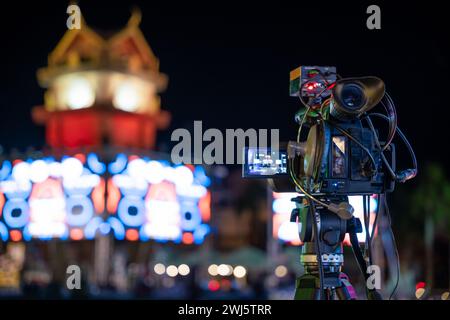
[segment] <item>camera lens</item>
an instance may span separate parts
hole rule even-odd
[[[347,121],[358,118],[362,114],[377,105],[384,95],[384,85],[383,81],[375,77],[365,77],[363,78],[351,78],[338,80],[332,91],[332,98],[330,110],[330,114],[332,117],[341,121]]]
[[[349,109],[356,110],[360,108],[364,105],[365,101],[365,97],[364,93],[363,88],[358,85],[353,83],[349,83],[349,84],[344,85],[341,92],[341,100],[345,107]]]

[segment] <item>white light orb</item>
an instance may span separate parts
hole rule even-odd
[[[178,274],[178,269],[177,267],[173,265],[169,265],[166,270],[167,275],[170,277],[176,277]]]
[[[159,275],[165,274],[166,270],[165,266],[161,263],[157,263],[154,267],[154,272]]]
[[[147,181],[152,184],[157,184],[163,181],[165,177],[164,174],[164,168],[162,164],[160,162],[156,161],[149,161],[146,166],[146,168],[144,172],[144,175]]]
[[[136,178],[142,177],[146,168],[146,163],[143,159],[139,159],[139,158],[131,161],[128,165],[128,172],[131,177]]]
[[[190,269],[188,265],[184,264],[182,264],[178,266],[178,273],[183,276],[185,276],[189,274],[190,273]]]
[[[218,266],[217,271],[219,275],[224,276],[228,276],[232,274],[233,273],[233,269],[232,266],[224,264],[222,264]]]
[[[427,291],[423,288],[419,288],[415,291],[415,295],[417,299],[421,299],[425,293]]]
[[[174,181],[177,186],[190,186],[193,182],[194,177],[192,172],[188,167],[184,166],[179,166],[175,168],[175,173],[174,178],[175,176],[175,181]]]
[[[86,108],[94,104],[95,98],[95,93],[94,89],[91,84],[88,80],[80,77],[78,77],[70,80],[67,85],[66,92],[66,102],[68,107],[73,110],[81,109]]]
[[[275,275],[279,278],[285,277],[286,276],[288,271],[286,267],[284,265],[280,265],[276,267],[275,271]]]
[[[61,173],[64,179],[70,180],[78,178],[82,175],[83,171],[83,165],[79,159],[72,157],[63,160],[61,164]]]
[[[48,178],[49,174],[49,168],[47,164],[44,160],[36,160],[31,163],[30,168],[29,177],[30,175],[30,180],[35,183],[39,183],[44,181]]]
[[[53,177],[60,177],[62,174],[62,167],[60,162],[56,162],[56,161],[48,164],[49,175]]]
[[[241,266],[236,266],[234,269],[233,273],[236,278],[241,278],[245,277],[246,273],[247,275],[247,269],[246,271],[245,267]]]
[[[118,86],[114,95],[113,102],[114,107],[123,111],[131,112],[135,112],[139,108],[141,92],[138,89],[133,83],[129,82],[124,82]]]
[[[21,162],[13,166],[12,172],[12,176],[14,179],[15,180],[19,182],[29,181],[30,177],[30,165],[26,162]]]
[[[208,267],[208,273],[212,276],[217,276],[218,274],[218,266],[215,264],[213,264]]]

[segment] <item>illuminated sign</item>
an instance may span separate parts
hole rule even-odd
[[[361,233],[357,233],[357,235],[359,242],[364,243],[366,238],[366,232],[364,226],[364,215],[363,196],[349,196],[349,203],[353,206],[354,210],[354,216],[360,219],[363,226]],[[370,232],[373,227],[374,220],[375,220],[378,203],[377,197],[373,194],[370,198],[370,204],[369,227]],[[344,243],[350,245],[349,235],[347,234],[345,238]],[[378,230],[375,230],[375,234],[376,232]]]
[[[26,241],[36,238],[44,240],[53,238],[77,240],[94,238],[98,234],[105,235],[112,233],[118,240],[143,241],[151,240],[181,242],[187,244],[200,244],[209,232],[210,204],[209,179],[201,166],[173,166],[168,162],[118,154],[113,161],[107,164],[101,162],[96,154],[92,153],[87,155],[64,156],[60,161],[50,158],[23,161],[18,159],[13,162],[4,161],[0,169],[0,240],[5,241]]]
[[[207,188],[210,182],[202,167],[172,166],[167,162],[131,157],[127,160],[123,155],[118,155],[113,163],[107,167],[112,176],[108,182],[108,190],[107,203],[108,211],[112,214],[108,220],[111,224],[113,231],[117,239],[125,238],[132,241],[137,240],[145,241],[151,239],[158,241],[168,241],[181,242],[187,244],[201,244],[210,230],[208,223],[210,218],[210,193]]]
[[[290,221],[291,212],[295,207],[295,203],[290,200],[299,195],[296,193],[279,193],[273,192],[272,210],[273,214],[273,237],[284,243],[291,245],[300,245],[302,244],[299,238],[299,224]],[[363,196],[349,196],[349,203],[354,207],[354,216],[360,219],[361,223],[364,221],[363,214]],[[373,195],[370,199],[370,229],[371,231],[376,214],[377,206],[377,199]],[[364,227],[362,232],[357,234],[359,242],[365,242],[365,236],[366,238]],[[347,234],[344,243],[349,244],[348,235]]]
[[[295,207],[295,203],[290,200],[299,195],[296,193],[277,193],[273,192],[272,210],[273,214],[273,236],[274,238],[291,245],[300,245],[301,243],[299,236],[299,231],[297,223],[290,221],[291,212]]]

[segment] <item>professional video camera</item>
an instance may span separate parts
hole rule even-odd
[[[349,280],[341,271],[343,260],[342,242],[348,232],[356,259],[366,280],[370,277],[366,270],[372,263],[371,246],[376,224],[369,230],[370,197],[375,195],[379,203],[386,205],[386,193],[393,191],[396,182],[404,182],[417,175],[417,162],[412,148],[405,136],[397,126],[397,116],[394,103],[386,91],[384,82],[376,77],[340,78],[335,67],[303,66],[293,70],[290,75],[290,95],[299,98],[303,107],[295,114],[295,120],[299,125],[297,140],[288,142],[286,148],[270,149],[247,148],[244,153],[243,177],[268,177],[273,189],[278,192],[298,192],[299,196],[293,199],[296,204],[290,219],[300,223],[300,239],[304,242],[301,259],[307,273],[298,279],[295,297],[299,299],[355,299]],[[397,132],[412,156],[413,168],[396,172],[396,158],[393,140]],[[348,195],[361,195],[363,200],[366,241],[363,255],[356,234],[362,231],[361,221],[353,216],[354,209],[348,202]],[[388,121],[388,137],[382,142],[372,121],[375,117]],[[366,287],[368,299],[381,299],[381,295],[373,288]],[[384,107],[386,114],[368,112],[379,104]],[[309,128],[307,135],[301,131]],[[380,205],[377,205],[377,219]]]

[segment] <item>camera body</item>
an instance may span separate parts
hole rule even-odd
[[[379,194],[394,191],[395,181],[386,173],[380,152],[375,143],[375,139],[371,130],[362,127],[359,119],[351,122],[341,123],[340,127],[359,141],[372,156],[374,164],[365,150],[334,127],[326,124],[323,136],[319,137],[320,141],[311,142],[315,144],[314,149],[324,151],[316,165],[316,177],[312,182],[311,194],[342,195],[366,195]],[[282,170],[278,170],[277,173],[262,175],[252,175],[249,169],[255,166],[250,157],[246,157],[243,169],[245,177],[251,177],[268,178],[272,188],[276,192],[291,192],[296,188],[288,174],[290,164],[285,161],[288,153],[288,144],[281,144],[278,158],[284,161],[273,161],[287,166]],[[306,155],[297,157],[292,163],[295,167],[293,171],[298,173],[296,177],[300,180],[307,176],[308,166],[304,161],[314,155]],[[391,164],[392,169],[395,170],[395,145],[391,143],[385,152],[385,156]],[[259,152],[263,154],[271,154],[270,150],[265,148],[256,150],[246,149],[244,153]],[[319,131],[318,124],[314,124],[310,129]]]
[[[364,195],[379,194],[393,191],[395,183],[385,171],[379,150],[376,146],[374,136],[371,130],[361,126],[360,120],[356,120],[351,122],[341,123],[340,127],[350,134],[362,144],[370,153],[375,162],[374,166],[376,170],[373,175],[372,162],[368,154],[362,147],[333,127],[324,130],[329,130],[329,136],[325,135],[326,140],[324,150],[325,154],[319,174],[319,186],[317,190],[320,193],[342,195]],[[395,164],[395,148],[392,143],[389,148],[390,163]]]
[[[300,135],[297,142],[290,141],[287,145],[280,144],[280,150],[247,148],[244,153],[243,177],[251,177],[268,178],[275,192],[290,192],[296,189],[294,179],[306,187],[311,194],[339,195],[366,195],[379,194],[393,191],[395,183],[391,175],[387,173],[380,149],[384,146],[375,136],[375,131],[363,126],[361,116],[380,102],[384,94],[384,84],[382,80],[375,77],[353,78],[337,80],[336,67],[302,66],[293,70],[290,74],[290,95],[299,97],[305,107],[297,113],[295,119],[303,130],[309,128],[307,138],[300,141]],[[395,146],[390,142],[383,155],[390,164],[391,169],[395,171]]]

